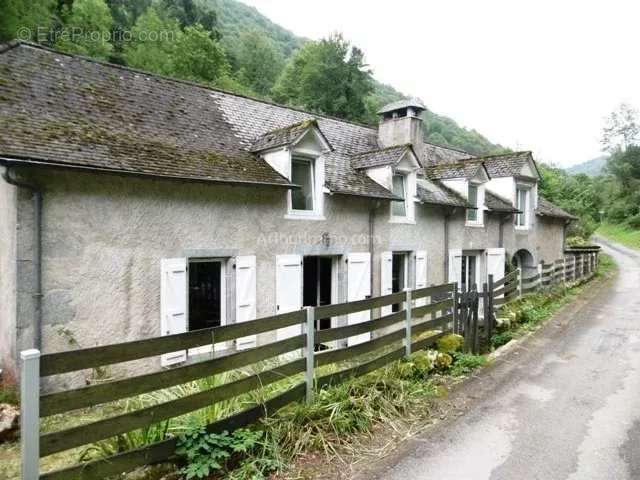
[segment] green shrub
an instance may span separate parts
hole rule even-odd
[[[19,388],[15,385],[4,385],[0,384],[0,403],[6,403],[14,405],[19,405]]]
[[[491,338],[491,345],[495,348],[499,347],[506,344],[513,339],[513,333],[509,330],[502,332],[494,334]]]
[[[433,364],[436,371],[443,373],[447,371],[451,366],[453,362],[453,356],[447,353],[437,352]]]
[[[460,335],[452,333],[444,336],[437,340],[436,344],[438,351],[443,353],[450,354],[460,351],[464,343],[464,338]]]
[[[484,356],[465,353],[455,353],[453,356],[454,361],[449,373],[454,376],[459,376],[468,374],[478,368],[486,365],[488,361]]]

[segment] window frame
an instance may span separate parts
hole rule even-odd
[[[470,192],[471,188],[475,188],[475,205],[472,205],[476,208],[466,208],[465,213],[465,226],[481,227],[484,225],[483,220],[481,197],[481,192],[482,184],[480,183],[469,181],[467,184],[467,200],[470,204]],[[471,212],[475,212],[475,218],[470,218],[469,216]]]
[[[409,212],[407,195],[408,185],[408,174],[401,172],[393,172],[391,179],[392,192],[395,196],[394,186],[394,179],[398,177],[402,179],[403,198],[402,202],[404,209],[404,215],[397,215],[394,211],[394,205],[399,204],[401,200],[393,200],[391,203],[391,218],[401,220],[407,220],[409,217]]]
[[[324,162],[320,162],[320,157],[296,152],[292,151],[290,155],[289,172],[290,181],[293,176],[293,167],[294,161],[301,162],[308,162],[311,167],[311,187],[313,208],[309,210],[301,210],[293,208],[293,193],[291,189],[287,192],[287,213],[284,218],[291,219],[326,220],[323,216],[323,204],[321,196],[323,192],[322,185],[319,185],[319,177],[318,168]]]
[[[530,226],[531,194],[532,188],[529,186],[517,184],[515,192],[516,208],[522,212],[515,215],[514,224],[516,229],[521,230],[528,230]],[[524,200],[525,203],[524,208],[521,208],[520,201],[520,192],[524,192],[525,195]]]

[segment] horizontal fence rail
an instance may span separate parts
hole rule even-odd
[[[25,471],[37,472],[31,478],[52,479],[99,479],[129,471],[145,464],[166,460],[174,455],[177,439],[172,437],[132,450],[50,472],[39,473],[39,458],[98,442],[169,421],[174,418],[238,397],[249,395],[255,404],[205,427],[210,432],[229,431],[254,422],[293,402],[312,398],[315,389],[374,371],[419,349],[427,348],[442,336],[452,331],[455,320],[456,283],[450,283],[351,302],[315,307],[235,324],[155,338],[49,354],[26,357],[23,365],[32,376],[23,375],[27,410],[22,416],[33,421],[25,430],[25,438],[33,438],[34,448],[25,449]],[[157,363],[159,355],[204,346],[212,346],[213,358],[85,386],[40,394],[39,385],[42,378],[127,362],[153,358]],[[182,395],[131,410],[114,408],[109,416],[85,424],[41,433],[38,419],[62,414],[69,415],[80,409],[122,401],[230,372],[241,376],[210,387],[187,390]],[[242,350],[217,352],[212,345],[261,333],[274,333],[283,328],[300,324],[301,334]],[[345,318],[357,312],[368,312],[370,320],[318,330],[315,320],[322,318]],[[262,399],[267,386],[274,386],[270,398]],[[399,311],[386,314],[380,313],[394,304]],[[285,379],[290,386],[276,386]],[[366,333],[369,339],[354,341]],[[325,348],[330,343],[331,348],[316,351],[318,346]]]

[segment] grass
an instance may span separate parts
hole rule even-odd
[[[595,233],[609,239],[630,247],[640,249],[640,230],[635,230],[625,225],[602,223]]]

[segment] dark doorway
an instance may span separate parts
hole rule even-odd
[[[303,262],[303,306],[318,306],[331,304],[332,298],[332,258],[321,256],[306,256]],[[331,328],[331,318],[326,319],[321,319],[316,322],[316,328],[320,330],[323,329]]]
[[[392,293],[402,292],[406,288],[407,280],[407,253],[393,253],[392,260]],[[397,312],[401,310],[402,304],[395,304],[391,306],[393,312]]]
[[[222,263],[219,261],[208,261],[206,262],[191,262],[189,265],[189,330],[197,330],[205,328],[216,327],[221,325],[222,310]]]

